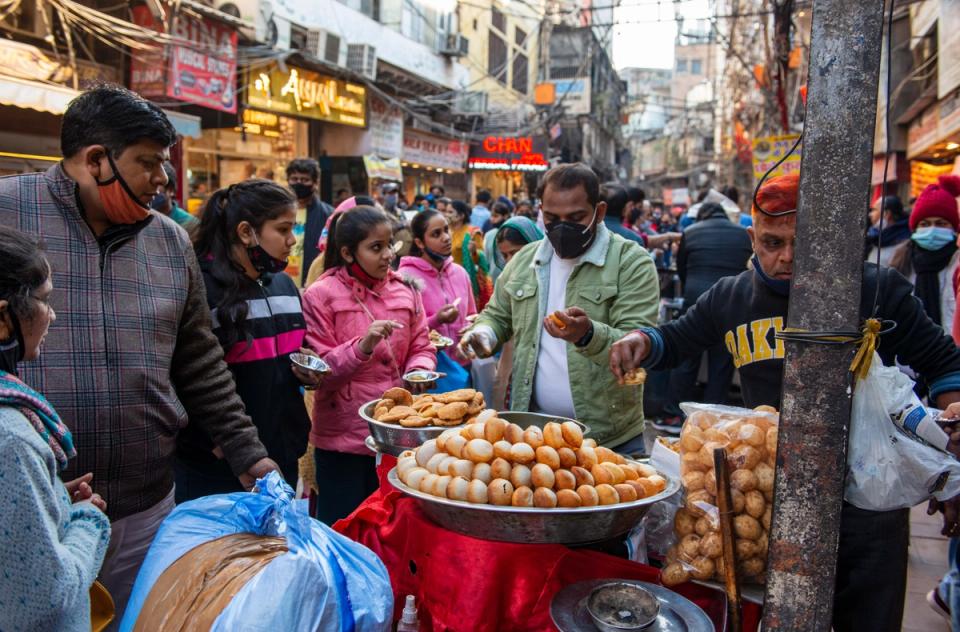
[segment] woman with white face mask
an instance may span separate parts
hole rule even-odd
[[[960,176],[946,175],[939,178],[938,183],[927,186],[915,202],[909,221],[911,238],[897,249],[890,264],[914,284],[914,293],[923,303],[926,314],[950,333],[956,306],[956,274],[960,257],[958,253],[957,232],[960,227],[957,198],[960,194]]]

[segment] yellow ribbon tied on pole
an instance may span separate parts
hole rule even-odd
[[[860,380],[865,378],[868,374],[877,345],[881,328],[881,321],[877,319],[871,318],[865,321],[862,331],[862,336],[859,342],[858,349],[854,357],[849,370],[854,374],[855,380]]]

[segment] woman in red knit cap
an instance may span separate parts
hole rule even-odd
[[[960,227],[957,198],[960,194],[960,176],[946,175],[938,178],[938,183],[927,186],[915,202],[909,221],[911,238],[898,248],[891,261],[891,265],[912,282],[915,288],[914,293],[921,301],[928,316],[950,333],[952,328],[957,301],[955,279],[960,257],[957,244],[957,234]]]

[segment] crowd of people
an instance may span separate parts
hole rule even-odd
[[[312,464],[315,516],[329,525],[348,515],[378,487],[374,458],[363,443],[368,431],[356,411],[415,370],[441,368],[444,390],[474,385],[496,409],[535,411],[585,421],[597,441],[623,453],[644,454],[644,389],[623,384],[633,369],[669,372],[663,428],[676,433],[683,419],[678,403],[690,399],[704,356],[708,367],[704,401],[725,404],[736,368],[744,404],[780,406],[784,345],[774,337],[786,320],[793,266],[799,177],[773,177],[759,189],[756,206],[741,214],[735,189],[707,190],[691,209],[664,208],[635,187],[603,182],[584,164],[559,165],[544,174],[533,200],[512,200],[479,190],[473,206],[434,187],[407,207],[395,182],[380,187],[372,197],[339,192],[336,209],[320,200],[318,164],[297,158],[287,167],[287,186],[255,178],[215,191],[197,218],[176,204],[176,175],[167,161],[177,135],[160,108],[123,88],[99,87],[77,97],[63,116],[61,161],[46,172],[0,179],[0,441],[6,449],[0,472],[13,491],[2,499],[9,530],[32,533],[28,542],[6,537],[0,544],[5,576],[0,593],[0,629],[90,629],[89,587],[99,577],[122,613],[152,538],[175,504],[210,494],[242,491],[274,469],[296,488],[304,457]],[[879,198],[865,248],[862,313],[868,316],[877,284],[882,287],[879,316],[899,323],[878,348],[882,359],[913,372],[931,402],[942,409],[960,400],[960,349],[956,313],[960,178],[947,177],[926,189],[908,211],[896,197]],[[905,589],[909,512],[873,512],[843,505],[834,628],[839,631],[899,629]],[[661,315],[661,273],[679,277],[683,307],[674,321]],[[290,363],[292,351],[321,357],[331,370],[323,376]],[[430,341],[431,329],[455,342],[439,352]],[[954,507],[944,530],[958,536]],[[941,601],[951,605],[950,580]]]

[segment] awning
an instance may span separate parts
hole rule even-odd
[[[402,172],[400,158],[382,159],[373,155],[365,155],[363,159],[368,178],[373,179],[379,179],[397,181],[402,181]]]
[[[78,96],[78,92],[65,87],[45,84],[39,82],[4,76],[0,82],[0,104],[51,113],[57,115],[63,114],[71,100]]]
[[[62,86],[46,84],[36,81],[26,80],[13,77],[3,76],[0,79],[0,104],[50,113],[56,115],[62,115],[71,101],[78,96],[81,92]],[[177,132],[183,136],[201,138],[201,119],[196,116],[165,110],[164,112]]]

